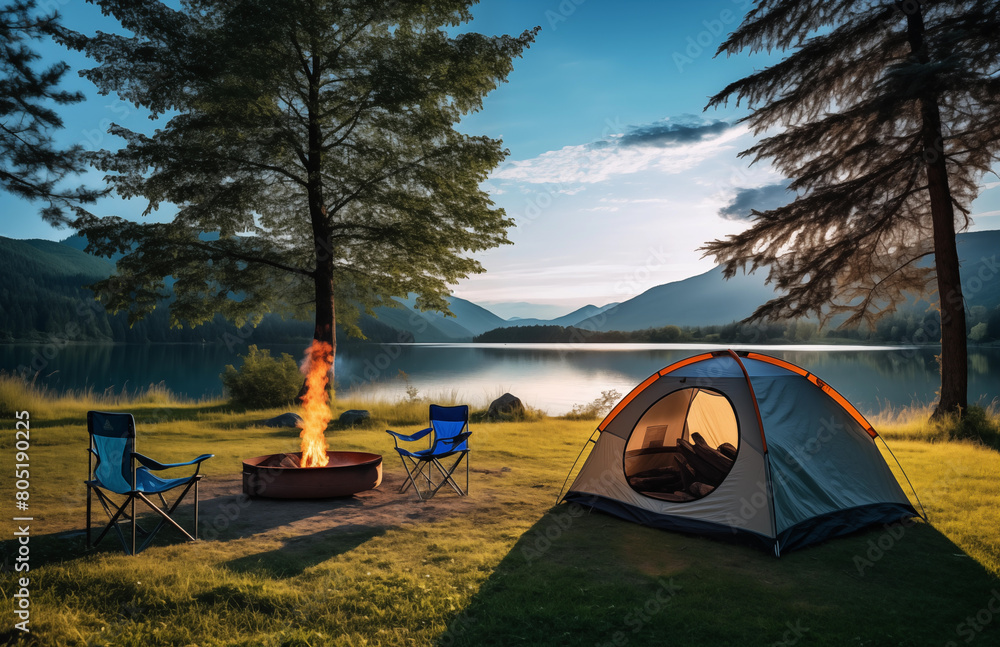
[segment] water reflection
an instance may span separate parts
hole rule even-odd
[[[508,390],[534,406],[558,415],[599,396],[603,390],[615,389],[624,394],[648,376],[675,361],[719,346],[632,344],[545,345],[399,344],[344,347],[338,353],[336,368],[338,392],[354,391],[403,398],[407,384],[417,388],[422,397],[454,393],[461,399],[477,404]],[[38,382],[55,390],[80,389],[131,391],[162,382],[178,394],[195,399],[221,395],[220,375],[225,365],[237,363],[245,348],[229,348],[224,345],[85,345],[53,350],[40,345],[0,345],[0,367],[12,372],[24,364],[40,368]],[[898,405],[932,402],[940,382],[934,348],[770,346],[754,348],[799,365],[823,378],[866,412],[879,411],[885,404]],[[970,351],[970,402],[989,401],[1000,395],[1000,349],[984,348]],[[267,345],[275,355],[285,352],[300,358],[305,344]]]

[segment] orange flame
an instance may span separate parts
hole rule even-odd
[[[301,467],[325,467],[328,463],[325,430],[332,417],[328,397],[329,376],[332,362],[332,346],[328,343],[314,339],[308,351],[302,369],[306,376],[306,392],[302,398],[303,423],[300,434],[301,442]]]

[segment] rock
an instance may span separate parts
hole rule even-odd
[[[347,410],[340,415],[339,419],[339,423],[344,426],[354,426],[359,423],[362,423],[370,419],[370,412],[366,410]]]
[[[297,414],[289,412],[290,413],[285,413],[271,419],[263,421],[260,424],[267,427],[289,427],[287,428],[302,427],[303,419]]]
[[[505,393],[490,404],[487,413],[487,418],[491,420],[508,419],[519,417],[524,415],[525,411],[524,406],[520,399],[509,393]]]

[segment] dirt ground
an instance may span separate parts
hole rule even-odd
[[[395,469],[383,467],[383,480],[377,489],[361,492],[351,497],[303,500],[251,498],[242,494],[242,476],[204,478],[200,485],[200,537],[209,540],[218,538],[303,536],[341,531],[346,532],[377,531],[409,524],[434,522],[471,511],[495,498],[489,490],[472,491],[470,496],[460,497],[446,485],[430,501],[419,501],[412,488],[400,494],[399,490],[406,476],[398,465]],[[476,486],[476,480],[496,475],[487,471],[473,470],[472,487]],[[457,481],[464,487],[464,475]]]

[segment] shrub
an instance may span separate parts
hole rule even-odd
[[[980,406],[973,405],[963,412],[962,416],[957,420],[951,419],[949,432],[951,439],[962,440],[972,440],[1000,450],[1000,425],[986,409]]]
[[[294,359],[288,353],[282,353],[280,359],[272,358],[269,350],[259,350],[256,345],[250,345],[246,356],[241,356],[243,363],[239,370],[228,364],[220,376],[225,389],[233,404],[255,409],[264,409],[284,406],[292,402],[297,395],[304,379]]]
[[[601,396],[584,405],[578,404],[574,405],[571,411],[563,417],[566,419],[573,420],[584,420],[602,418],[608,414],[622,396],[617,390],[613,390],[602,391]]]

